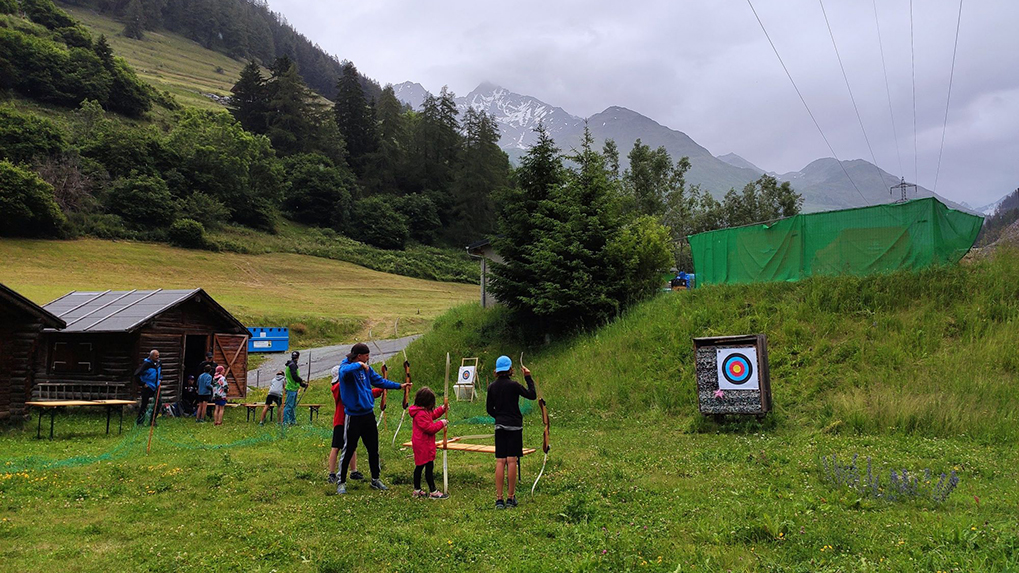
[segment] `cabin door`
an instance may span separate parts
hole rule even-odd
[[[244,397],[246,393],[247,371],[247,335],[236,335],[214,334],[213,339],[213,347],[214,361],[225,367],[229,390],[228,397]]]

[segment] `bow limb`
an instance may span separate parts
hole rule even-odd
[[[395,442],[407,413],[407,410],[409,406],[409,400],[410,386],[404,386],[403,405],[403,411],[397,428],[393,438],[392,445],[395,446]],[[405,384],[410,384],[412,383],[410,371],[410,364],[407,358],[406,353],[404,350],[403,352],[405,359],[404,363],[405,377]]]
[[[377,422],[377,428],[385,419],[385,414],[387,406],[387,400],[388,390],[383,389],[380,401],[380,416]],[[387,366],[384,362],[381,368],[381,375],[384,379],[388,379],[388,370]]]
[[[541,388],[532,375],[532,380],[534,383],[540,411],[544,428],[543,431],[543,438],[542,449],[544,454],[544,458],[542,466],[531,488],[531,495],[533,496],[539,481],[543,475],[547,464],[550,447],[550,421],[547,406]],[[520,358],[521,367],[524,368],[523,361],[523,353],[521,353]]]

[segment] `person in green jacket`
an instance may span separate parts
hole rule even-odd
[[[296,408],[297,396],[299,388],[307,388],[308,384],[301,378],[299,372],[298,361],[300,354],[298,351],[294,351],[291,356],[291,360],[286,363],[284,370],[286,381],[284,388],[285,394],[285,399],[282,423],[292,425],[296,424]]]

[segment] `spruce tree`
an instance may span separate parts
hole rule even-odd
[[[493,232],[495,225],[495,209],[493,195],[509,184],[510,165],[507,156],[498,145],[500,134],[495,118],[483,112],[470,108],[464,113],[463,126],[463,151],[452,187],[454,201],[453,208],[453,223],[446,226],[446,241],[456,244],[466,244]]]
[[[278,152],[285,155],[309,151],[308,147],[312,141],[312,123],[310,119],[313,95],[307,88],[298,72],[297,65],[287,56],[282,56],[273,63],[270,77],[265,83],[266,99],[266,134]]]
[[[338,81],[334,109],[337,126],[345,141],[349,160],[352,168],[358,176],[364,175],[367,165],[367,155],[375,151],[378,146],[375,118],[361,85],[361,79],[353,63],[347,61],[343,66],[341,75]]]
[[[141,40],[144,39],[145,21],[145,14],[142,6],[140,0],[131,0],[125,12],[125,27],[122,33],[125,37]]]
[[[232,95],[228,106],[231,113],[244,129],[255,133],[264,134],[266,129],[267,95],[265,81],[259,65],[253,61],[249,61],[242,70],[238,80],[231,89]]]

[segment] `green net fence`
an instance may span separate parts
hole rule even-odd
[[[798,280],[814,275],[864,275],[901,270],[915,270],[939,264],[956,264],[973,246],[984,218],[948,208],[934,197],[905,202],[838,211],[799,215],[766,224],[758,224],[697,234],[689,237],[698,285],[747,283]]]

